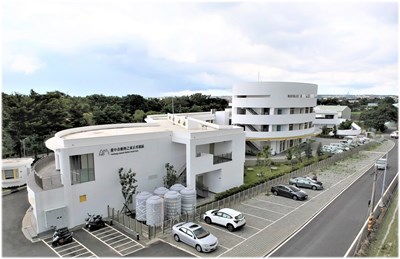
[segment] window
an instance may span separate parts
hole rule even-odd
[[[295,112],[294,113],[295,109],[296,108],[290,108],[290,114],[294,114]]]
[[[17,169],[10,169],[8,170],[3,170],[3,179],[6,180],[13,179],[17,179],[18,177],[18,173]],[[14,173],[15,171],[17,175],[14,175]]]
[[[276,127],[276,131],[281,131],[281,125],[277,125]]]
[[[309,107],[306,107],[305,109],[305,113],[309,113]]]
[[[289,131],[293,131],[293,124],[289,124]]]
[[[71,181],[72,185],[86,182],[95,180],[94,161],[94,157],[92,152],[91,154],[87,154],[71,156],[70,159],[71,177]]]
[[[262,125],[262,131],[264,132],[268,132],[269,130],[269,125]]]
[[[313,127],[312,126],[312,122],[309,122],[309,128]]]
[[[265,115],[269,115],[269,113],[270,109],[268,108],[263,108],[263,114]]]
[[[282,114],[282,109],[278,108],[277,111],[278,116],[279,115]]]
[[[304,129],[307,129],[308,127],[308,123],[306,123],[308,122],[304,123]]]

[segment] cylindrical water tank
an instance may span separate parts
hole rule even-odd
[[[184,190],[185,186],[181,184],[177,183],[177,184],[172,185],[170,188],[171,191],[175,191],[180,192],[183,188]]]
[[[185,188],[180,191],[181,197],[181,212],[184,213],[194,213],[196,206],[196,192],[194,189],[190,188]]]
[[[152,226],[161,226],[163,219],[164,221],[163,208],[163,199],[159,196],[154,195],[154,196],[149,197],[146,201],[146,224]]]
[[[159,187],[155,189],[153,193],[156,195],[161,196],[159,197],[163,197],[165,193],[166,193],[170,190],[165,187]]]
[[[164,195],[165,211],[166,219],[169,219],[181,214],[181,194],[175,191],[169,191]]]
[[[135,199],[136,203],[136,219],[139,221],[146,221],[146,200],[153,195],[151,193],[146,191],[142,191],[137,194]]]

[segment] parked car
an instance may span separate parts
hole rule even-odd
[[[392,138],[398,139],[399,137],[399,131],[395,131],[391,133],[390,136]]]
[[[187,222],[183,222],[177,224],[172,227],[172,234],[175,241],[179,242],[181,241],[195,248],[199,252],[208,252],[212,251],[216,249],[218,245],[218,239],[213,235],[201,226],[195,223],[191,222],[185,223]]]
[[[303,177],[298,177],[294,178],[291,178],[288,183],[297,187],[301,187],[310,188],[314,190],[319,190],[323,189],[322,183],[320,184],[319,184],[315,181],[311,179]]]
[[[315,182],[316,183],[322,186],[323,185],[322,182],[318,181],[316,177],[316,176],[311,177],[307,176],[303,177],[305,178]]]
[[[304,200],[308,198],[308,197],[307,193],[294,186],[276,185],[278,186],[275,186],[271,187],[271,191],[275,196],[280,195],[286,197],[291,198],[295,200]]]
[[[216,210],[210,210],[206,212],[203,216],[203,218],[207,224],[215,223],[226,227],[230,231],[234,231],[234,230],[244,226],[246,222],[245,218],[241,212],[228,208],[222,208],[224,209]]]

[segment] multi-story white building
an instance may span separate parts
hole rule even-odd
[[[180,173],[185,171],[187,188],[196,188],[197,184],[207,186],[209,191],[217,193],[236,186],[243,184],[243,174],[245,135],[242,128],[228,125],[219,125],[205,121],[227,120],[225,114],[205,113],[203,118],[189,115],[155,115],[148,118],[148,123],[102,125],[70,129],[58,132],[55,136],[47,141],[45,145],[55,153],[34,165],[34,171],[28,178],[28,198],[32,207],[29,211],[35,233],[40,233],[50,229],[54,226],[71,228],[84,223],[87,213],[107,215],[107,205],[118,209],[123,207],[123,199],[118,171],[121,168],[135,172],[138,187],[135,191],[151,191],[163,184],[163,178],[166,174],[165,164],[170,163]]]
[[[307,139],[316,134],[313,123],[315,119],[315,114],[313,110],[317,102],[317,85],[313,84],[288,82],[255,82],[239,84],[233,87],[232,108],[232,124],[241,126],[245,129],[246,137],[247,150],[255,152],[259,151],[266,145],[270,145],[272,154],[280,153],[293,146],[306,141]]]
[[[12,158],[8,159],[2,159],[2,188],[12,187],[16,187],[21,186],[26,184],[27,177],[30,173],[31,167],[33,160],[32,158]]]

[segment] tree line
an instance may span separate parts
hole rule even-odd
[[[132,94],[120,97],[116,96],[106,96],[99,94],[95,94],[84,97],[68,96],[70,95],[57,91],[40,94],[31,89],[29,96],[17,93],[10,94],[2,93],[2,157],[21,157],[28,154],[35,157],[39,154],[49,152],[43,143],[59,131],[71,128],[94,125],[121,123],[144,122],[145,116],[154,114],[180,113],[210,111],[211,109],[222,110],[229,106],[227,100],[197,93],[189,96],[154,98],[145,98],[140,95]]]

